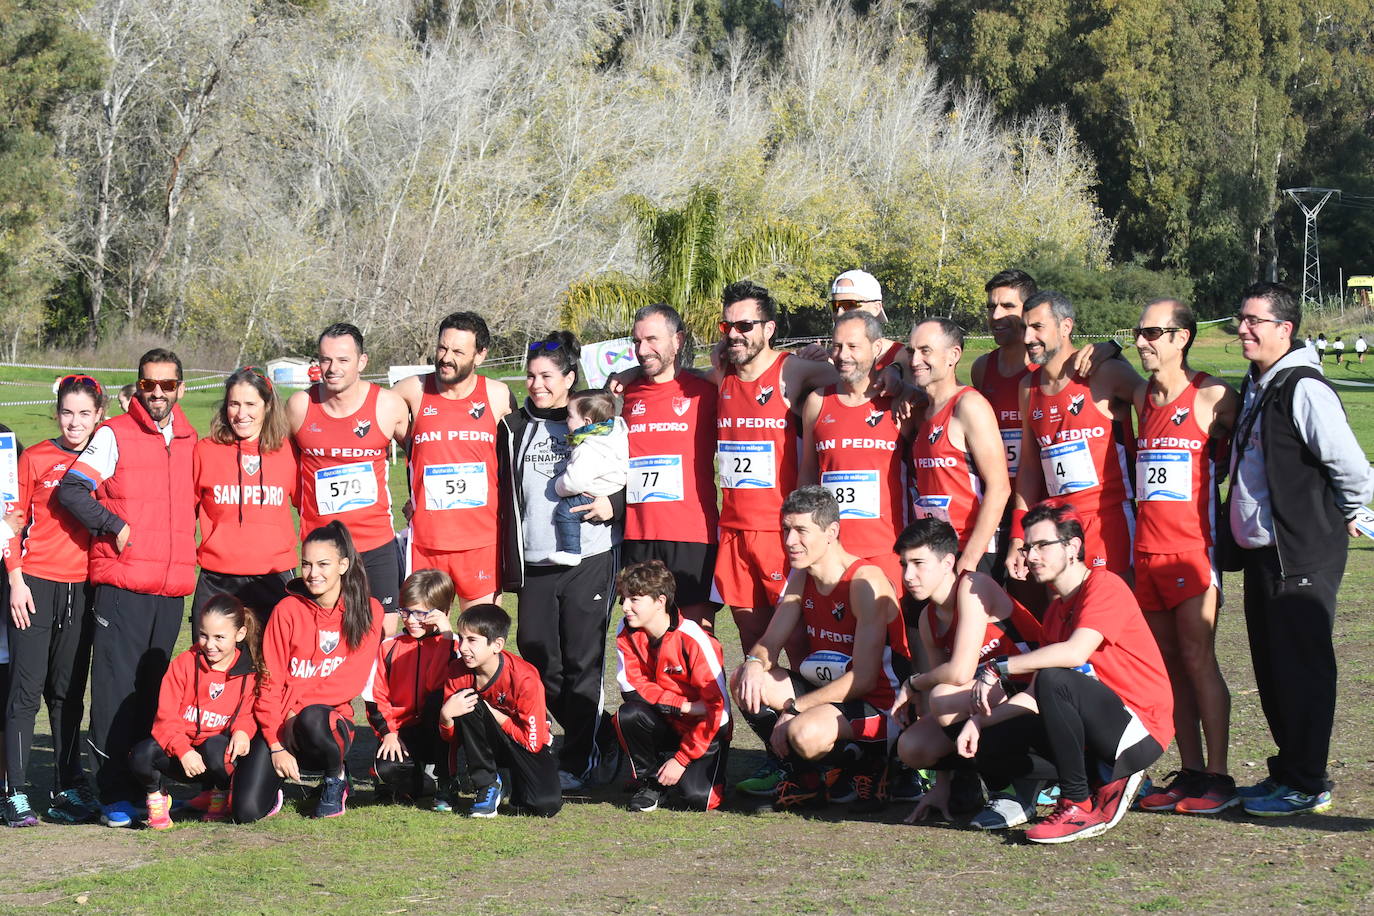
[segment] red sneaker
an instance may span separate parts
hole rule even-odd
[[[1097,812],[1078,803],[1061,798],[1050,815],[1027,830],[1026,837],[1029,841],[1042,844],[1053,844],[1069,842],[1098,835],[1107,829]]]
[[[1167,784],[1141,797],[1139,801],[1140,810],[1151,812],[1174,812],[1179,801],[1201,791],[1205,774],[1198,770],[1182,769],[1166,775]]]
[[[1093,794],[1093,809],[1103,825],[1099,833],[1105,832],[1115,826],[1129,809],[1137,794],[1144,774],[1143,770],[1105,784]]]
[[[228,790],[212,790],[208,805],[202,817],[203,822],[220,822],[229,819]]]
[[[1229,775],[1208,773],[1205,782],[1194,792],[1179,801],[1175,809],[1179,813],[1208,815],[1218,813],[1240,803],[1240,798],[1233,778]]]

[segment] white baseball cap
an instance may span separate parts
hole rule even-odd
[[[879,320],[886,322],[887,317],[882,305],[882,291],[878,280],[870,273],[856,268],[842,273],[833,281],[831,289],[831,302],[853,301],[868,302],[875,301],[879,303]]]

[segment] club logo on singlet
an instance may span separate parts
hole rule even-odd
[[[944,430],[943,425],[936,425],[928,436],[928,441],[933,445],[937,443],[941,436]]]
[[[421,416],[436,416],[439,412],[437,408],[432,405],[426,405],[421,412]]]
[[[1171,418],[1171,421],[1176,425],[1181,425],[1184,420],[1190,415],[1190,408],[1184,407],[1180,407],[1175,409],[1174,413]]]
[[[261,464],[261,455],[241,455],[241,462],[243,470],[249,476],[256,475],[259,471]]]
[[[639,416],[644,415],[647,411],[647,404],[641,400],[635,402],[630,412],[631,416]]]
[[[671,402],[671,406],[675,414],[680,417],[684,415],[690,408],[691,404],[690,399],[684,396],[674,396]]]
[[[226,685],[225,683],[215,683],[211,682],[209,686],[209,698],[212,700],[218,699],[222,694]]]
[[[881,421],[884,415],[884,411],[874,410],[870,410],[865,422],[869,427],[876,427]]]
[[[836,603],[832,608],[832,616],[838,621],[842,620],[844,615],[845,605],[844,603]]]
[[[507,705],[507,694],[504,692],[498,692],[496,699],[496,706],[499,708]]]
[[[1044,411],[1039,408],[1033,410],[1033,420],[1039,420],[1043,419],[1044,415]]]
[[[370,420],[363,419],[357,422],[354,427],[353,432],[355,436],[361,439],[366,437],[370,431],[372,424]]]
[[[485,412],[487,406],[485,402],[474,402],[468,412],[473,419],[481,419]]]
[[[1072,395],[1068,409],[1071,414],[1076,416],[1080,414],[1085,402],[1085,395],[1081,393],[1080,394]]]
[[[319,646],[321,651],[326,654],[333,652],[338,646],[340,638],[340,632],[321,630],[319,633]]]
[[[766,386],[768,387],[761,388],[756,398],[758,404],[765,405],[771,398],[775,390],[774,386]]]

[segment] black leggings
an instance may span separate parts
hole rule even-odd
[[[451,746],[442,740],[438,731],[438,703],[428,703],[422,721],[399,728],[398,735],[407,752],[406,756],[399,762],[378,757],[374,758],[374,766],[379,781],[385,784],[395,792],[415,798],[433,797],[438,787],[437,783],[449,779]],[[430,765],[434,766],[432,777],[427,771]]]
[[[320,770],[327,776],[332,776],[341,770],[354,738],[353,722],[330,706],[312,705],[306,707],[282,729],[283,745],[296,757],[301,770]],[[234,819],[240,823],[249,823],[265,817],[276,804],[276,797],[282,786],[282,779],[275,771],[268,741],[260,734],[252,740],[249,752],[241,761],[235,775],[232,808]]]
[[[622,704],[613,719],[622,745],[631,761],[632,773],[637,778],[652,778],[663,764],[678,752],[682,737],[672,728],[667,716],[643,700],[635,697]],[[705,810],[719,806],[724,790],[724,780],[728,761],[729,735],[718,733],[702,756],[689,762],[676,785],[665,788],[669,800],[690,808]]]
[[[1088,765],[1111,770],[1103,781],[1114,781],[1150,766],[1164,751],[1133,711],[1126,708],[1118,696],[1098,680],[1073,669],[1052,668],[1039,671],[1034,682],[1040,715],[1018,717],[983,730],[975,763],[988,786],[996,791],[1018,778],[1058,780],[1063,798],[1078,802],[1090,797]]]
[[[28,766],[36,721],[41,703],[46,700],[54,745],[55,792],[86,783],[86,777],[81,758],[79,736],[85,710],[84,699],[90,668],[94,620],[91,605],[92,596],[86,582],[59,583],[23,574],[31,591],[34,609],[28,627],[20,630],[6,612],[11,660],[9,697],[6,710],[5,747],[7,763],[7,791],[16,791],[28,786]]]
[[[130,768],[134,776],[143,786],[146,793],[150,794],[164,790],[166,778],[183,783],[197,784],[208,789],[229,789],[234,770],[225,761],[230,735],[220,733],[193,747],[203,759],[207,770],[194,778],[186,774],[179,759],[172,758],[153,738],[146,739],[135,746],[130,757]]]

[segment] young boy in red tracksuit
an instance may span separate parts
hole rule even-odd
[[[616,639],[619,662],[618,678],[624,701],[614,718],[619,737],[640,785],[629,804],[630,811],[649,812],[666,803],[707,810],[717,808],[722,800],[732,726],[720,643],[693,621],[681,617],[674,606],[675,581],[662,562],[653,560],[625,567],[618,576],[617,588],[625,617]]]
[[[424,568],[411,574],[402,585],[400,595],[401,633],[381,641],[370,683],[362,692],[369,720],[380,741],[373,768],[379,783],[389,788],[396,798],[431,801],[434,811],[451,811],[449,747],[438,735],[438,714],[451,661],[456,657],[448,615],[455,596],[455,584],[444,571]]]
[[[562,804],[557,758],[554,754],[543,685],[538,671],[528,662],[504,650],[511,618],[496,604],[478,604],[461,613],[456,626],[459,659],[454,661],[444,689],[445,701],[440,711],[440,733],[447,742],[460,735],[477,798],[468,814],[473,817],[494,817],[507,794],[516,810],[550,817],[558,813]],[[499,772],[499,768],[509,769],[509,792]]]

